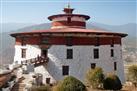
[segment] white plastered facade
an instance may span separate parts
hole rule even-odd
[[[112,47],[109,45],[92,46],[92,45],[69,46],[63,45],[52,45],[48,50],[49,63],[39,66],[35,67],[34,72],[37,73],[41,73],[43,76],[43,83],[47,82],[46,81],[46,78],[50,78],[51,83],[53,83],[62,79],[63,79],[64,76],[62,74],[62,66],[66,66],[65,65],[69,66],[69,75],[73,76],[84,82],[85,78],[85,75],[88,69],[89,70],[91,67],[91,63],[96,63],[96,67],[100,67],[103,69],[104,73],[114,73],[114,71],[117,74],[122,82],[122,84],[125,80],[124,79],[124,70],[122,56],[121,49],[121,45],[114,45],[114,47]],[[20,62],[27,59],[35,58],[39,55],[41,55],[41,50],[38,45],[29,45],[23,46],[15,45],[15,53],[14,62],[17,61],[18,63],[22,63]],[[67,55],[66,52],[67,49],[73,49],[73,59],[67,59],[66,56]],[[94,48],[98,48],[99,50],[99,59],[94,59],[93,50]],[[26,58],[21,58],[21,49],[24,48],[26,49]],[[110,54],[111,54],[109,50],[114,49],[114,57],[111,57]],[[115,71],[114,70],[114,62],[117,62],[117,70]]]

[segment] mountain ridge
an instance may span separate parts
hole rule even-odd
[[[4,32],[0,33],[0,40],[2,43],[1,47],[0,48],[1,52],[0,50],[0,57],[2,57],[2,60],[0,60],[1,61],[3,61],[5,63],[12,63],[14,55],[14,47],[15,39],[9,35],[12,33],[19,32],[28,31],[35,30],[39,30],[48,29],[52,26],[51,25],[50,23],[44,23],[40,24],[36,24],[29,26],[31,25],[26,25],[25,27],[21,26],[23,27],[21,28],[16,27],[15,30],[8,30],[8,32]],[[126,38],[124,38],[124,43],[125,45],[129,45],[133,47],[136,47],[137,37],[136,32],[137,32],[136,28],[137,24],[133,23],[134,24],[130,23],[129,23],[125,25],[116,26],[118,25],[116,25],[112,26],[114,25],[109,25],[98,23],[87,23],[87,28],[90,29],[99,29],[109,31],[115,32],[119,32],[122,31],[124,33],[128,33],[128,37]],[[134,32],[131,32],[132,31]]]

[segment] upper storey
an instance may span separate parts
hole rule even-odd
[[[64,8],[63,12],[64,10],[64,14],[60,14],[49,16],[48,19],[52,21],[52,28],[51,26],[52,29],[57,28],[66,28],[70,27],[77,28],[86,28],[86,19],[87,21],[90,17],[87,15],[77,14],[73,14],[73,10],[75,9],[70,8],[69,4],[67,8]]]
[[[70,6],[69,6],[62,11],[66,12],[64,14],[60,14],[49,16],[48,19],[52,21],[52,24],[51,29],[38,30],[34,30],[25,32],[20,32],[11,34],[11,36],[16,37],[16,38],[19,37],[23,38],[37,36],[38,36],[40,40],[40,38],[45,36],[50,37],[54,37],[58,36],[63,37],[69,37],[67,36],[72,37],[101,37],[99,38],[106,37],[121,37],[119,38],[124,37],[128,35],[123,33],[118,33],[107,31],[105,31],[97,29],[86,29],[86,19],[87,21],[90,17],[87,15],[77,14],[73,14],[74,9],[70,8]]]

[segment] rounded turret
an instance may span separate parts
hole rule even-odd
[[[86,19],[87,21],[90,17],[87,15],[77,14],[73,14],[74,9],[69,7],[71,6],[69,4],[67,8],[64,8],[63,12],[64,10],[64,14],[60,14],[49,16],[48,19],[52,21],[52,28],[51,26],[52,29],[57,28],[66,28],[70,27],[77,28],[86,28]]]

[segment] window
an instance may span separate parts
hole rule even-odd
[[[21,44],[22,46],[26,45],[27,39],[28,38],[22,37],[21,40]]]
[[[73,57],[73,50],[71,49],[67,49],[67,59],[72,59]]]
[[[50,39],[48,35],[47,37],[43,37],[41,41],[41,44],[49,44],[49,39]]]
[[[21,49],[21,56],[22,58],[26,58],[26,49]]]
[[[99,57],[99,49],[94,49],[94,59],[98,59]]]
[[[114,39],[111,39],[111,47],[114,47]]]
[[[99,40],[100,40],[99,37],[96,37],[95,42],[95,46],[99,46],[100,45]]]
[[[116,72],[117,68],[117,62],[114,62],[114,69]]]
[[[67,17],[67,23],[71,23],[71,17]]]
[[[95,69],[96,65],[96,63],[91,63],[91,69]]]
[[[50,78],[46,78],[46,84],[50,84]]]
[[[47,57],[47,49],[43,49],[41,52],[41,54],[43,57]]]
[[[111,57],[114,57],[114,51],[115,50],[111,49]]]
[[[62,66],[62,73],[63,71],[62,75],[69,75],[69,66]]]
[[[72,37],[67,37],[66,40],[66,45],[68,46],[72,46]]]

